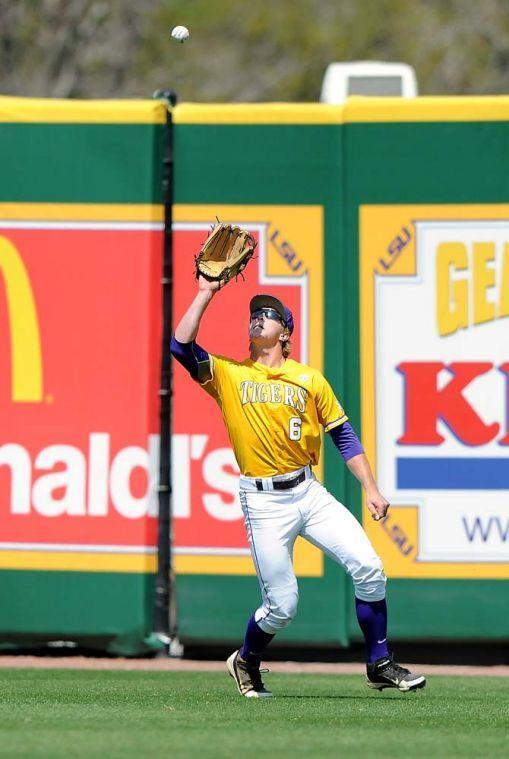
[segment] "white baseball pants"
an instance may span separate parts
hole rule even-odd
[[[273,634],[287,626],[295,616],[298,602],[298,587],[292,563],[293,547],[297,537],[301,536],[322,550],[328,556],[342,565],[352,578],[356,596],[363,601],[376,601],[385,598],[386,579],[381,562],[362,527],[355,517],[322,486],[312,474],[299,485],[287,490],[274,490],[270,488],[273,479],[285,479],[296,476],[304,469],[282,477],[262,479],[264,491],[257,490],[255,478],[240,477],[240,498],[252,555],[262,594],[262,604],[255,613],[255,620],[264,632]]]

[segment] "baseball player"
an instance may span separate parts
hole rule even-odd
[[[261,588],[262,602],[248,621],[243,645],[227,659],[227,668],[242,696],[260,698],[273,695],[262,683],[260,667],[263,651],[277,633],[288,625],[297,613],[298,587],[292,564],[294,540],[300,535],[343,566],[353,581],[358,622],[365,638],[367,650],[367,685],[374,689],[395,688],[405,692],[424,687],[426,678],[400,666],[389,652],[387,637],[386,579],[381,563],[361,525],[315,478],[311,467],[318,463],[321,443],[320,426],[330,435],[350,470],[360,482],[366,493],[367,506],[376,521],[386,516],[389,503],[378,490],[365,454],[344,410],[323,375],[317,370],[289,358],[294,325],[292,313],[280,300],[270,295],[257,295],[250,302],[249,337],[249,357],[241,362],[222,356],[209,353],[196,342],[200,322],[206,309],[219,288],[220,283],[198,276],[198,293],[176,328],[171,343],[171,353],[215,401],[219,404],[240,471],[240,499],[253,560]]]

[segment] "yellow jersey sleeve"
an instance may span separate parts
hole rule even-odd
[[[319,423],[324,427],[325,433],[347,421],[348,417],[325,377],[318,372],[315,376],[316,388],[315,402],[317,410]]]

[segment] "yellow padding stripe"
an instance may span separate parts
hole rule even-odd
[[[254,565],[251,556],[205,555],[175,555],[174,560],[174,567],[177,574],[231,575],[255,575]],[[293,564],[295,572],[298,577],[321,577],[324,573],[323,555],[320,550],[306,542],[301,538],[297,538],[294,549]]]
[[[28,98],[0,96],[0,122],[64,123],[114,123],[161,124],[166,123],[167,107],[165,101],[155,100],[84,100]]]
[[[344,108],[344,119],[345,123],[362,122],[395,122],[486,121],[502,121],[509,120],[509,96],[447,97],[420,97],[413,99],[409,99],[394,97],[369,97],[351,96],[346,102]]]
[[[184,103],[173,109],[174,122],[182,124],[336,124],[360,122],[492,121],[509,120],[509,96],[443,97],[420,97],[412,99],[397,97],[371,97],[351,96],[340,106],[315,103],[295,104],[289,103],[227,104],[206,104]]]
[[[203,104],[185,103],[175,107],[173,111],[173,121],[178,124],[341,124],[343,120],[343,107],[316,103],[301,104],[285,103],[235,104]]]
[[[153,554],[128,554],[106,553],[31,551],[7,551],[0,551],[0,569],[13,569],[26,570],[108,572],[137,573],[151,573],[157,571],[157,556]]]
[[[219,556],[197,555],[178,555],[174,557],[174,567],[177,574],[213,574],[236,575],[254,575],[255,573],[252,560],[250,556]]]
[[[413,99],[394,97],[368,97],[352,96],[339,106],[317,103],[198,104],[186,103],[179,105],[173,109],[175,123],[200,124],[212,123],[219,124],[340,124],[346,122],[380,122],[461,121],[488,121],[509,120],[509,96],[445,97],[421,97]],[[28,98],[0,96],[0,122],[65,123],[118,123],[161,124],[166,122],[167,106],[163,100],[79,100]]]
[[[164,222],[164,206],[148,204],[107,204],[23,203],[0,203],[0,220],[59,221],[103,221]]]

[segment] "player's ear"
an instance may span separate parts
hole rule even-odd
[[[281,342],[285,342],[289,340],[290,339],[290,335],[288,331],[288,330],[285,329],[281,334],[279,337],[279,339]]]

